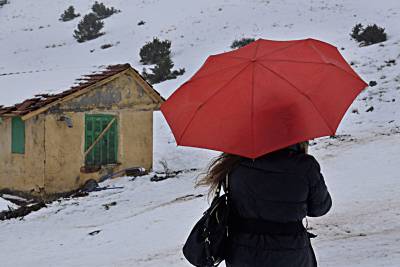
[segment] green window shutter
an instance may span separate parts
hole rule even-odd
[[[117,163],[118,147],[117,120],[115,120],[112,125],[102,137],[96,144],[92,150],[87,154],[85,161],[85,166],[99,166],[109,164]],[[115,117],[111,115],[95,114],[87,114],[85,117],[85,152],[93,144],[107,126]]]
[[[19,117],[13,117],[12,120],[12,147],[11,149],[12,153],[23,154],[25,153],[25,122]]]

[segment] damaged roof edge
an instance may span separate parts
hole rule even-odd
[[[45,111],[52,106],[69,98],[73,98],[87,91],[83,89],[88,89],[93,86],[95,86],[102,82],[106,83],[116,75],[127,70],[132,70],[146,87],[154,94],[155,100],[161,103],[166,100],[140,75],[140,73],[136,70],[128,63],[124,64],[110,65],[106,67],[101,72],[84,75],[76,79],[79,83],[60,93],[54,94],[38,94],[33,98],[27,99],[20,103],[7,107],[0,106],[0,116],[8,117],[9,116],[21,116],[24,121]]]

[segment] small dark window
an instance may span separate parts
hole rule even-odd
[[[12,140],[11,144],[12,148],[11,149],[12,153],[20,154],[24,154],[25,152],[25,122],[19,117],[13,117],[12,120]]]

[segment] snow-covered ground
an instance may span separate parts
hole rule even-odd
[[[0,236],[1,266],[149,266],[189,266],[181,254],[181,248],[190,229],[207,205],[205,188],[194,189],[194,179],[199,172],[186,172],[174,178],[158,182],[149,182],[150,176],[140,177],[133,181],[126,177],[108,181],[104,185],[118,188],[92,193],[88,197],[55,202],[50,207],[29,215],[22,220],[11,220],[0,223]],[[400,262],[400,200],[398,196],[400,185],[397,168],[400,164],[398,145],[400,134],[345,143],[335,142],[327,147],[329,140],[322,141],[311,150],[320,161],[334,200],[333,208],[327,216],[309,221],[318,237],[313,242],[321,266],[338,267],[398,267]]]
[[[8,211],[10,209],[17,208],[18,206],[11,202],[0,197],[0,212],[4,211]]]
[[[397,0],[366,1],[358,0],[279,0],[170,1],[152,0],[108,0],[103,2],[123,11],[105,20],[105,36],[79,45],[71,36],[80,18],[65,23],[58,21],[59,16],[68,5],[73,4],[82,15],[88,12],[94,1],[84,0],[40,0],[9,0],[0,10],[0,105],[10,105],[44,91],[57,91],[69,87],[74,78],[102,65],[128,62],[141,71],[138,54],[141,45],[155,37],[172,40],[173,59],[177,68],[186,67],[186,73],[180,79],[164,82],[154,87],[167,98],[176,88],[193,74],[209,55],[226,51],[234,39],[245,37],[287,40],[311,37],[324,40],[338,46],[345,57],[366,81],[377,80],[377,86],[367,88],[357,99],[347,113],[338,131],[339,139],[321,138],[312,146],[311,151],[319,160],[334,200],[333,210],[326,216],[309,221],[319,236],[313,242],[321,266],[344,267],[400,267],[400,175],[397,169],[400,164],[400,5]],[[109,181],[104,184],[117,188],[90,194],[87,198],[63,200],[21,219],[0,222],[0,266],[12,267],[41,266],[188,266],[181,253],[181,247],[190,229],[207,205],[205,188],[193,188],[195,179],[201,171],[188,171],[175,178],[159,182],[149,182],[151,174],[131,181],[127,177]],[[203,169],[215,152],[177,146],[161,113],[156,111],[154,125],[154,163],[156,170],[161,168],[159,161],[164,160],[172,170]],[[389,39],[385,43],[360,48],[349,36],[352,27],[359,22],[365,24],[375,23],[387,29]],[[103,50],[100,46],[107,43],[116,44],[111,48]],[[142,27],[136,24],[141,20],[147,22]],[[369,107],[374,107],[373,112],[365,112]]]

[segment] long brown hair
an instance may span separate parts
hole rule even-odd
[[[201,178],[197,181],[196,186],[209,186],[209,197],[212,197],[215,193],[219,183],[225,179],[227,173],[229,173],[243,158],[243,157],[226,153],[222,153],[222,154],[212,160],[209,165],[206,171]]]
[[[209,165],[206,172],[202,174],[204,175],[196,182],[196,186],[209,186],[209,197],[212,197],[215,193],[219,183],[225,179],[227,173],[229,173],[235,166],[239,164],[244,157],[239,156],[226,153],[222,153],[222,154],[212,160]],[[295,151],[302,153],[308,153],[308,141],[304,141],[306,142],[301,142],[291,146],[281,149],[282,150],[287,150],[287,149]]]

